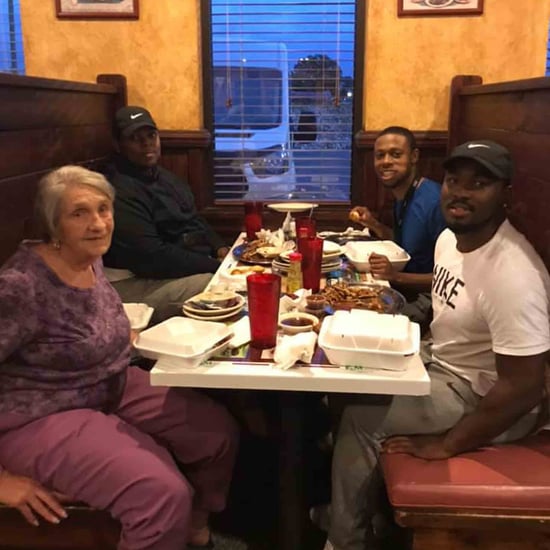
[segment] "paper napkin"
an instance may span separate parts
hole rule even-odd
[[[284,370],[291,368],[298,360],[303,361],[307,363],[311,362],[313,355],[317,338],[317,334],[312,331],[290,335],[283,335],[279,340],[276,347],[274,355],[275,367]]]

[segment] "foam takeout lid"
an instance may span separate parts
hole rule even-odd
[[[184,357],[192,357],[203,354],[221,341],[233,335],[232,330],[224,323],[196,320],[184,317],[173,317],[141,333],[134,345],[136,349],[155,353]]]
[[[402,248],[394,242],[389,240],[383,240],[379,241],[355,241],[346,243],[345,248],[345,254],[350,258],[359,258],[367,256],[372,253],[380,254],[387,256],[390,260],[409,260],[410,258],[409,254]]]
[[[353,310],[349,311],[336,311],[334,315],[324,319],[319,338],[319,346],[333,349],[348,350],[353,350],[364,352],[407,354],[417,353],[419,349],[419,332],[415,330],[414,324],[404,315],[381,314],[370,310]]]

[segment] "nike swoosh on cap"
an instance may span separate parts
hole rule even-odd
[[[130,117],[133,120],[143,115],[143,113],[137,113],[133,115],[131,113]]]
[[[469,149],[482,147],[483,148],[488,148],[490,149],[491,147],[485,144],[480,144],[472,143],[467,145]]]

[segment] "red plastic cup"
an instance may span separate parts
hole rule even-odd
[[[245,213],[245,227],[247,238],[250,241],[256,239],[256,233],[262,229],[262,218],[263,202],[253,201],[248,201],[244,203]]]
[[[302,254],[302,265],[303,285],[305,289],[311,289],[313,293],[319,292],[320,288],[321,270],[323,251],[323,239],[316,237],[311,238],[302,238],[298,239],[298,246],[299,250]]]
[[[316,236],[316,220],[310,217],[303,217],[295,219],[296,229],[296,239],[305,238],[311,238]]]
[[[281,289],[281,278],[279,275],[262,273],[260,274],[252,274],[247,277],[248,309],[250,323],[251,337],[251,343],[252,347],[260,349],[273,348],[276,344],[280,295]]]

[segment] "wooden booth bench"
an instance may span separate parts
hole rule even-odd
[[[428,461],[407,455],[384,455],[382,463],[388,495],[398,524],[413,529],[413,546],[415,550],[550,550],[550,430],[512,444],[488,447],[441,461]],[[472,139],[493,139],[509,148],[515,161],[515,170],[510,218],[516,227],[524,233],[550,268],[550,169],[547,162],[550,149],[550,77],[481,86],[480,77],[455,77],[451,87],[451,105],[449,131],[449,148]]]

